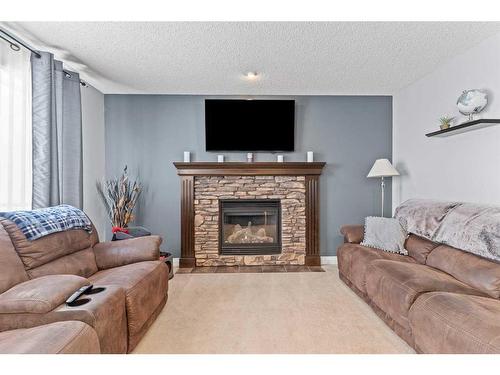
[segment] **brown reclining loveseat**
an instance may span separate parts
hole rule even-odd
[[[360,225],[348,225],[341,228],[345,243],[337,251],[339,275],[344,282],[371,306],[374,311],[402,338],[418,352],[423,353],[500,353],[500,264],[446,245],[438,244],[413,234],[408,237],[405,244],[409,256],[390,253],[360,245],[364,235],[364,228]]]
[[[65,343],[60,343],[53,349],[57,352],[76,352],[80,347],[82,352],[122,353],[131,352],[146,332],[166,303],[168,287],[168,266],[159,259],[160,236],[143,237],[113,242],[100,242],[95,229],[90,233],[83,230],[72,230],[51,234],[30,242],[14,223],[4,218],[0,218],[0,349],[4,341],[4,347],[15,348],[16,337],[23,340],[50,337],[56,332],[59,336],[66,335]],[[83,296],[79,299],[88,299],[87,303],[71,307],[66,305],[65,300],[75,291],[88,283],[105,289],[99,293]],[[37,351],[37,343],[20,344],[20,350]],[[38,327],[57,322],[73,322],[47,327]],[[92,331],[96,334],[98,341],[97,346]],[[51,334],[46,333],[48,329],[52,330]],[[67,341],[71,344],[68,350]]]

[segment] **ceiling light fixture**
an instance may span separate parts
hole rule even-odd
[[[258,73],[256,72],[250,72],[246,73],[246,75],[247,79],[252,80],[253,80],[257,79],[258,75]]]

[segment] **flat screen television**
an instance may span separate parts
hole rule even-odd
[[[205,99],[205,121],[206,151],[213,151],[294,151],[295,100],[250,100],[228,99]]]

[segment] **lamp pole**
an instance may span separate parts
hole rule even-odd
[[[384,217],[384,203],[385,183],[383,175],[381,178],[381,217]]]

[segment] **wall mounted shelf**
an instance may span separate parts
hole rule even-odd
[[[482,128],[497,124],[500,124],[500,119],[480,119],[466,122],[453,126],[447,129],[437,131],[425,134],[428,137],[433,137],[435,136],[440,137],[444,137],[465,132]]]

